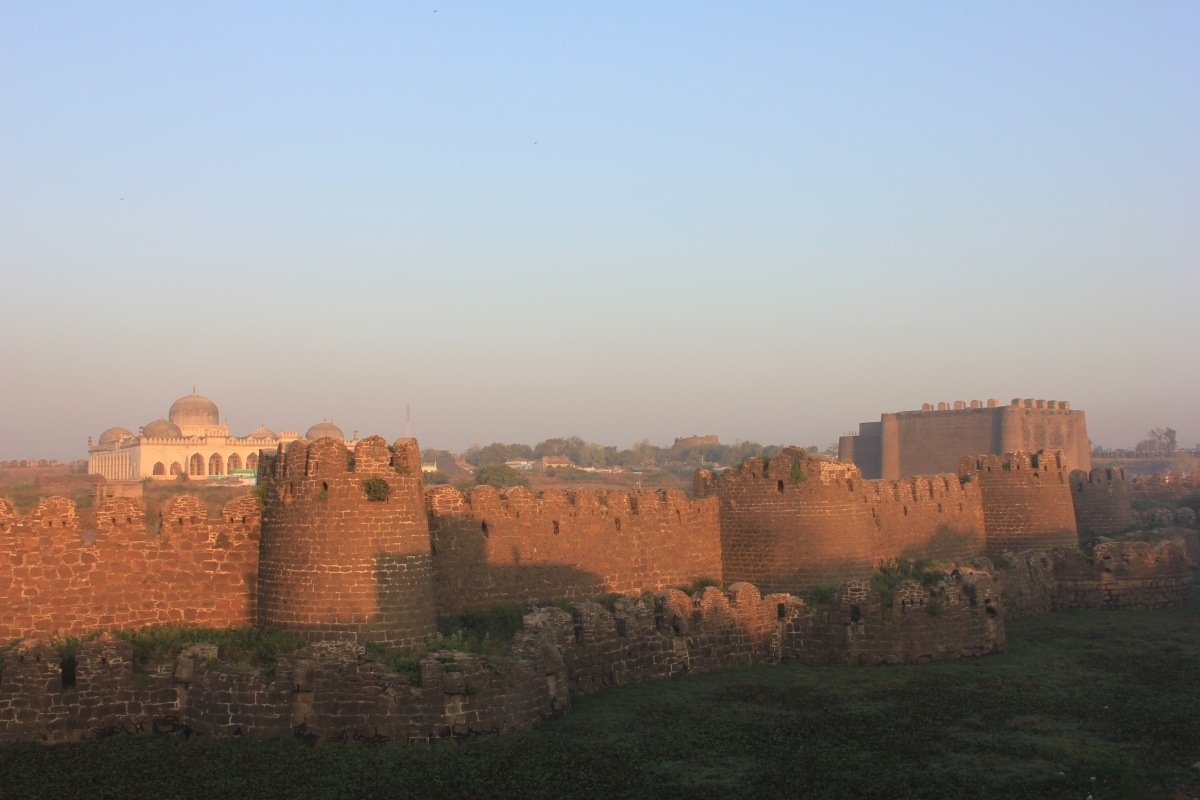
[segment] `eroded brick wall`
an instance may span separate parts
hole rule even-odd
[[[770,591],[801,591],[814,586],[870,575],[881,561],[894,558],[959,560],[980,552],[983,546],[983,519],[978,485],[950,474],[895,481],[867,481],[855,466],[815,457],[792,447],[767,462],[756,458],[716,476],[702,471],[697,477],[697,496],[715,495],[719,501],[723,564],[726,581],[749,581]]]
[[[403,646],[420,645],[435,629],[430,537],[422,494],[419,450],[415,439],[401,439],[392,448],[379,436],[360,439],[352,453],[337,439],[299,440],[260,460],[260,481],[267,481],[259,575],[258,621],[262,626],[284,628],[314,639],[344,638]],[[373,501],[368,495],[374,480],[387,495]]]
[[[947,583],[931,589],[909,580],[894,588],[888,602],[865,581],[851,581],[842,585],[830,606],[795,616],[787,621],[782,637],[782,660],[824,664],[900,664],[983,656],[1001,652],[1005,644],[1005,628],[998,595],[989,575],[955,575]]]
[[[1098,468],[1090,471],[1075,470],[1070,473],[1071,494],[1079,533],[1083,536],[1104,536],[1120,532],[1129,528],[1134,522],[1131,500],[1123,468]]]
[[[549,491],[534,493],[520,487],[501,492],[483,485],[464,494],[449,486],[432,487],[426,494],[433,545],[434,572],[439,613],[453,613],[470,608],[555,599],[591,599],[603,594],[652,591],[690,583],[698,578],[722,579],[719,523],[715,499],[688,500],[680,491]]]
[[[1067,464],[1060,452],[1040,451],[1036,453],[1017,452],[999,456],[985,455],[962,458],[959,474],[970,476],[979,483],[982,499],[987,552],[994,554],[1012,551],[1076,546],[1078,541],[1073,504],[1070,495]]]
[[[201,501],[193,495],[174,498],[149,527],[141,500],[111,497],[95,509],[95,527],[81,527],[74,505],[62,497],[45,498],[25,517],[16,514],[10,501],[0,498],[0,639],[80,635],[92,632],[173,623],[219,626],[249,625],[253,623],[260,520],[258,507],[250,495],[227,503],[218,519],[209,519]]]

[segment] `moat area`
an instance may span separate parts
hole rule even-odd
[[[20,744],[0,746],[0,798],[72,797],[86,784],[91,798],[168,797],[453,797],[544,798],[567,797],[1011,797],[1180,798],[1200,795],[1200,730],[1194,723],[1200,716],[1200,600],[1181,608],[1154,611],[1062,612],[1010,622],[1005,654],[914,666],[840,668],[788,665],[727,670],[622,687],[578,699],[568,715],[526,732],[422,745],[307,744],[294,738],[114,737],[73,745]]]

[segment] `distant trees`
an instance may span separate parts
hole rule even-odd
[[[503,465],[506,461],[519,460],[530,460],[535,457],[534,450],[527,445],[521,444],[505,444],[497,442],[481,447],[475,445],[468,449],[463,455],[465,461],[475,467],[481,467],[491,465]]]
[[[566,457],[577,467],[599,469],[617,467],[642,470],[720,465],[725,466],[735,465],[753,457],[772,457],[783,449],[778,446],[764,446],[757,442],[740,442],[733,444],[709,444],[680,448],[655,446],[647,440],[638,441],[630,450],[589,442],[578,436],[548,438],[531,447],[523,444],[495,442],[484,446],[474,445],[463,454],[464,461],[478,468],[502,464],[517,460],[531,460],[549,457]]]
[[[530,482],[516,470],[503,464],[488,464],[478,468],[474,476],[476,485],[488,485],[499,489],[517,486],[528,487]]]
[[[1177,448],[1177,433],[1173,428],[1167,427],[1165,428],[1155,428],[1148,432],[1147,437],[1139,442],[1135,448],[1136,454],[1144,456],[1162,454],[1171,455]]]

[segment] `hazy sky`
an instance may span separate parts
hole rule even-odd
[[[406,402],[424,446],[451,447],[572,435],[624,446],[698,432],[771,443],[827,444],[862,420],[940,400],[1061,398],[1086,411],[1094,441],[1129,447],[1151,426],[1173,425],[1187,447],[1200,439],[1197,300],[1200,288],[1200,3],[695,3],[350,3],[18,2],[0,0],[0,457],[84,457],[86,437],[118,423],[136,431],[193,388],[215,400],[237,434],[259,425],[302,429],[328,415],[349,431],[402,435]]]

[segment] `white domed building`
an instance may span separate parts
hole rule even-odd
[[[248,483],[254,482],[260,450],[274,451],[278,446],[300,438],[298,431],[281,430],[277,433],[261,425],[244,436],[230,436],[229,426],[221,423],[218,406],[209,398],[193,393],[175,401],[171,406],[166,419],[160,418],[145,424],[137,435],[119,425],[105,430],[94,444],[88,437],[88,474],[98,474],[111,481],[151,479],[171,480],[182,474],[191,479],[239,478]],[[331,436],[344,440],[343,432],[328,419],[311,427],[306,436],[310,439]]]

